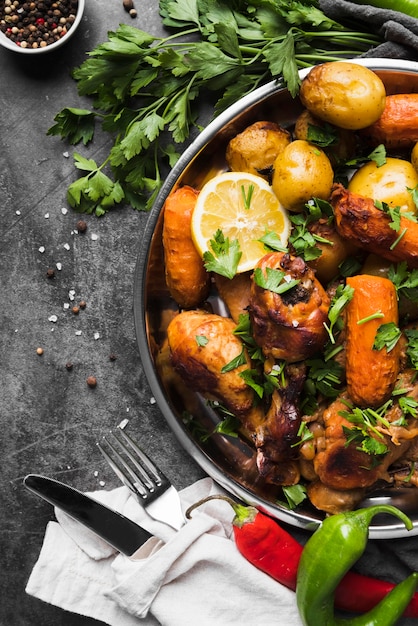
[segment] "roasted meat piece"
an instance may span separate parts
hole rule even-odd
[[[323,323],[327,321],[330,299],[312,270],[302,258],[279,252],[272,252],[264,256],[257,265],[265,277],[268,278],[268,270],[276,270],[284,273],[284,282],[294,278],[298,281],[297,285],[281,294],[259,285],[253,277],[249,310],[254,338],[266,357],[294,362],[301,361],[312,356],[323,348],[327,339],[327,333]]]
[[[286,384],[273,392],[271,404],[265,419],[256,430],[255,444],[257,449],[257,464],[260,474],[270,483],[284,485],[294,484],[299,481],[300,473],[296,460],[298,456],[298,451],[294,444],[297,442],[301,418],[299,407],[299,398],[306,376],[306,368],[304,364],[290,364],[285,369],[285,376]]]
[[[351,429],[354,425],[340,414],[348,409],[349,400],[346,396],[342,396],[329,405],[322,415],[325,426],[325,448],[318,452],[314,460],[314,469],[319,479],[324,485],[337,490],[347,490],[371,487],[380,479],[389,480],[387,472],[389,466],[397,459],[404,454],[410,444],[406,439],[393,444],[389,431],[384,437],[384,442],[389,450],[376,464],[376,455],[368,454],[361,450],[355,441],[348,443],[344,429]]]
[[[418,268],[418,223],[402,216],[400,218],[400,226],[397,231],[391,226],[392,217],[375,206],[374,200],[349,191],[340,184],[336,184],[333,189],[331,196],[331,202],[335,216],[337,230],[339,234],[359,247],[393,262],[406,261],[410,268]]]
[[[264,417],[262,410],[254,406],[254,392],[245,382],[239,373],[251,367],[251,362],[241,340],[233,334],[236,325],[232,319],[200,310],[180,312],[169,324],[167,332],[171,355],[171,361],[174,368],[191,390],[201,393],[207,398],[219,401],[241,421],[244,427],[253,433]],[[244,364],[230,368],[224,368],[241,355],[244,359]]]

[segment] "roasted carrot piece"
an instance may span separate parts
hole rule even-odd
[[[209,292],[210,276],[204,267],[202,259],[195,247],[191,237],[191,218],[198,194],[198,191],[189,186],[183,186],[176,190],[167,197],[164,207],[163,240],[165,267],[166,282],[171,295],[180,307],[187,309],[196,307],[204,301]]]
[[[399,371],[400,350],[398,343],[389,352],[386,346],[380,349],[374,348],[377,331],[381,325],[393,322],[397,327],[398,323],[398,310],[396,290],[393,284],[389,279],[379,276],[362,274],[347,278],[347,282],[354,290],[353,296],[346,308],[346,368],[347,390],[355,405],[365,407],[377,407],[383,404],[389,397],[393,390]]]
[[[386,148],[389,150],[412,147],[415,142],[418,141],[418,93],[409,93],[405,94],[399,94],[387,95],[385,108],[380,118],[373,124],[362,131],[361,133],[368,141],[376,146],[381,143],[385,144]]]

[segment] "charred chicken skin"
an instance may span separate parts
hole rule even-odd
[[[393,262],[406,261],[410,268],[418,268],[418,223],[411,220],[406,217],[401,216],[399,230],[394,230],[391,225],[392,219],[389,215],[375,206],[374,200],[349,191],[340,184],[336,184],[333,189],[331,196],[331,202],[334,212],[337,230],[342,237],[352,242],[359,247]]]
[[[279,294],[258,284],[253,276],[249,311],[255,340],[267,358],[282,359],[290,363],[301,361],[312,356],[323,348],[327,339],[327,334],[324,324],[327,320],[330,299],[312,270],[302,258],[279,252],[272,252],[264,256],[257,265],[266,278],[269,270],[277,270],[284,273],[284,281],[295,279],[299,282],[287,292]]]
[[[300,472],[296,462],[298,455],[297,445],[298,439],[298,432],[301,421],[301,416],[299,408],[299,401],[301,390],[306,378],[306,367],[302,364],[289,364],[285,370],[286,385],[274,391],[272,397],[271,404],[264,420],[256,430],[255,437],[255,443],[257,451],[257,465],[261,476],[265,478],[267,482],[274,484],[289,485],[299,482]]]

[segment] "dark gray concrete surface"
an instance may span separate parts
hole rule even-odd
[[[116,29],[119,23],[126,22],[156,34],[162,33],[157,1],[138,2],[138,20],[132,20],[122,7],[122,0],[88,0],[84,18],[77,34],[59,51],[29,59],[0,48],[0,257],[1,303],[0,340],[0,481],[0,626],[78,626],[96,623],[47,605],[25,594],[25,584],[39,553],[47,521],[53,518],[52,508],[22,488],[22,478],[28,473],[46,474],[86,490],[115,487],[119,484],[94,446],[98,437],[127,417],[131,420],[130,426],[178,487],[185,487],[203,474],[173,436],[155,403],[143,373],[135,337],[133,314],[133,273],[147,216],[128,207],[103,218],[85,217],[89,227],[83,235],[74,233],[79,216],[66,206],[66,188],[76,176],[72,155],[74,148],[46,134],[56,113],[66,106],[83,106],[69,71],[83,61],[87,52],[106,39],[107,31]],[[87,153],[98,160],[106,154],[106,138],[97,140]],[[85,299],[87,307],[75,316],[70,308]],[[97,377],[97,387],[91,390],[85,382],[89,375]],[[55,278],[47,279],[46,271],[55,267]],[[43,347],[43,356],[37,355],[37,347]],[[67,362],[74,364],[71,372],[66,369]]]
[[[47,522],[53,518],[53,509],[22,488],[22,478],[28,473],[46,474],[84,490],[110,489],[120,485],[94,446],[99,437],[127,417],[130,421],[130,428],[180,489],[204,475],[176,440],[156,406],[142,368],[134,330],[133,307],[133,276],[147,215],[127,207],[102,218],[86,217],[88,228],[84,234],[74,233],[79,216],[66,206],[67,185],[76,177],[72,156],[74,148],[46,134],[56,113],[66,106],[91,105],[79,99],[70,71],[85,59],[85,55],[122,22],[134,24],[157,35],[163,34],[157,0],[136,0],[139,18],[134,21],[123,11],[122,0],[87,0],[86,13],[79,31],[60,51],[30,60],[1,48],[0,54],[0,398],[0,626],[91,626],[98,623],[45,604],[25,594],[25,585],[40,550]],[[418,538],[373,543],[361,563],[365,573],[399,581],[418,565]],[[77,149],[99,161],[107,154],[108,139],[99,136],[88,150]],[[77,315],[72,314],[71,306],[85,300],[88,306]],[[97,387],[91,390],[85,382],[89,375],[97,377]],[[47,268],[55,268],[55,278],[47,279]],[[403,626],[411,625],[415,620],[402,620]],[[65,368],[68,361],[74,365],[70,371]],[[44,350],[42,357],[37,354],[38,346]]]

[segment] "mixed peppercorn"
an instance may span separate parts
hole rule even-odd
[[[78,7],[78,0],[31,0],[27,1],[11,0],[0,0],[0,29],[6,37],[22,48],[36,49],[45,47],[59,40],[65,36],[74,23]]]

